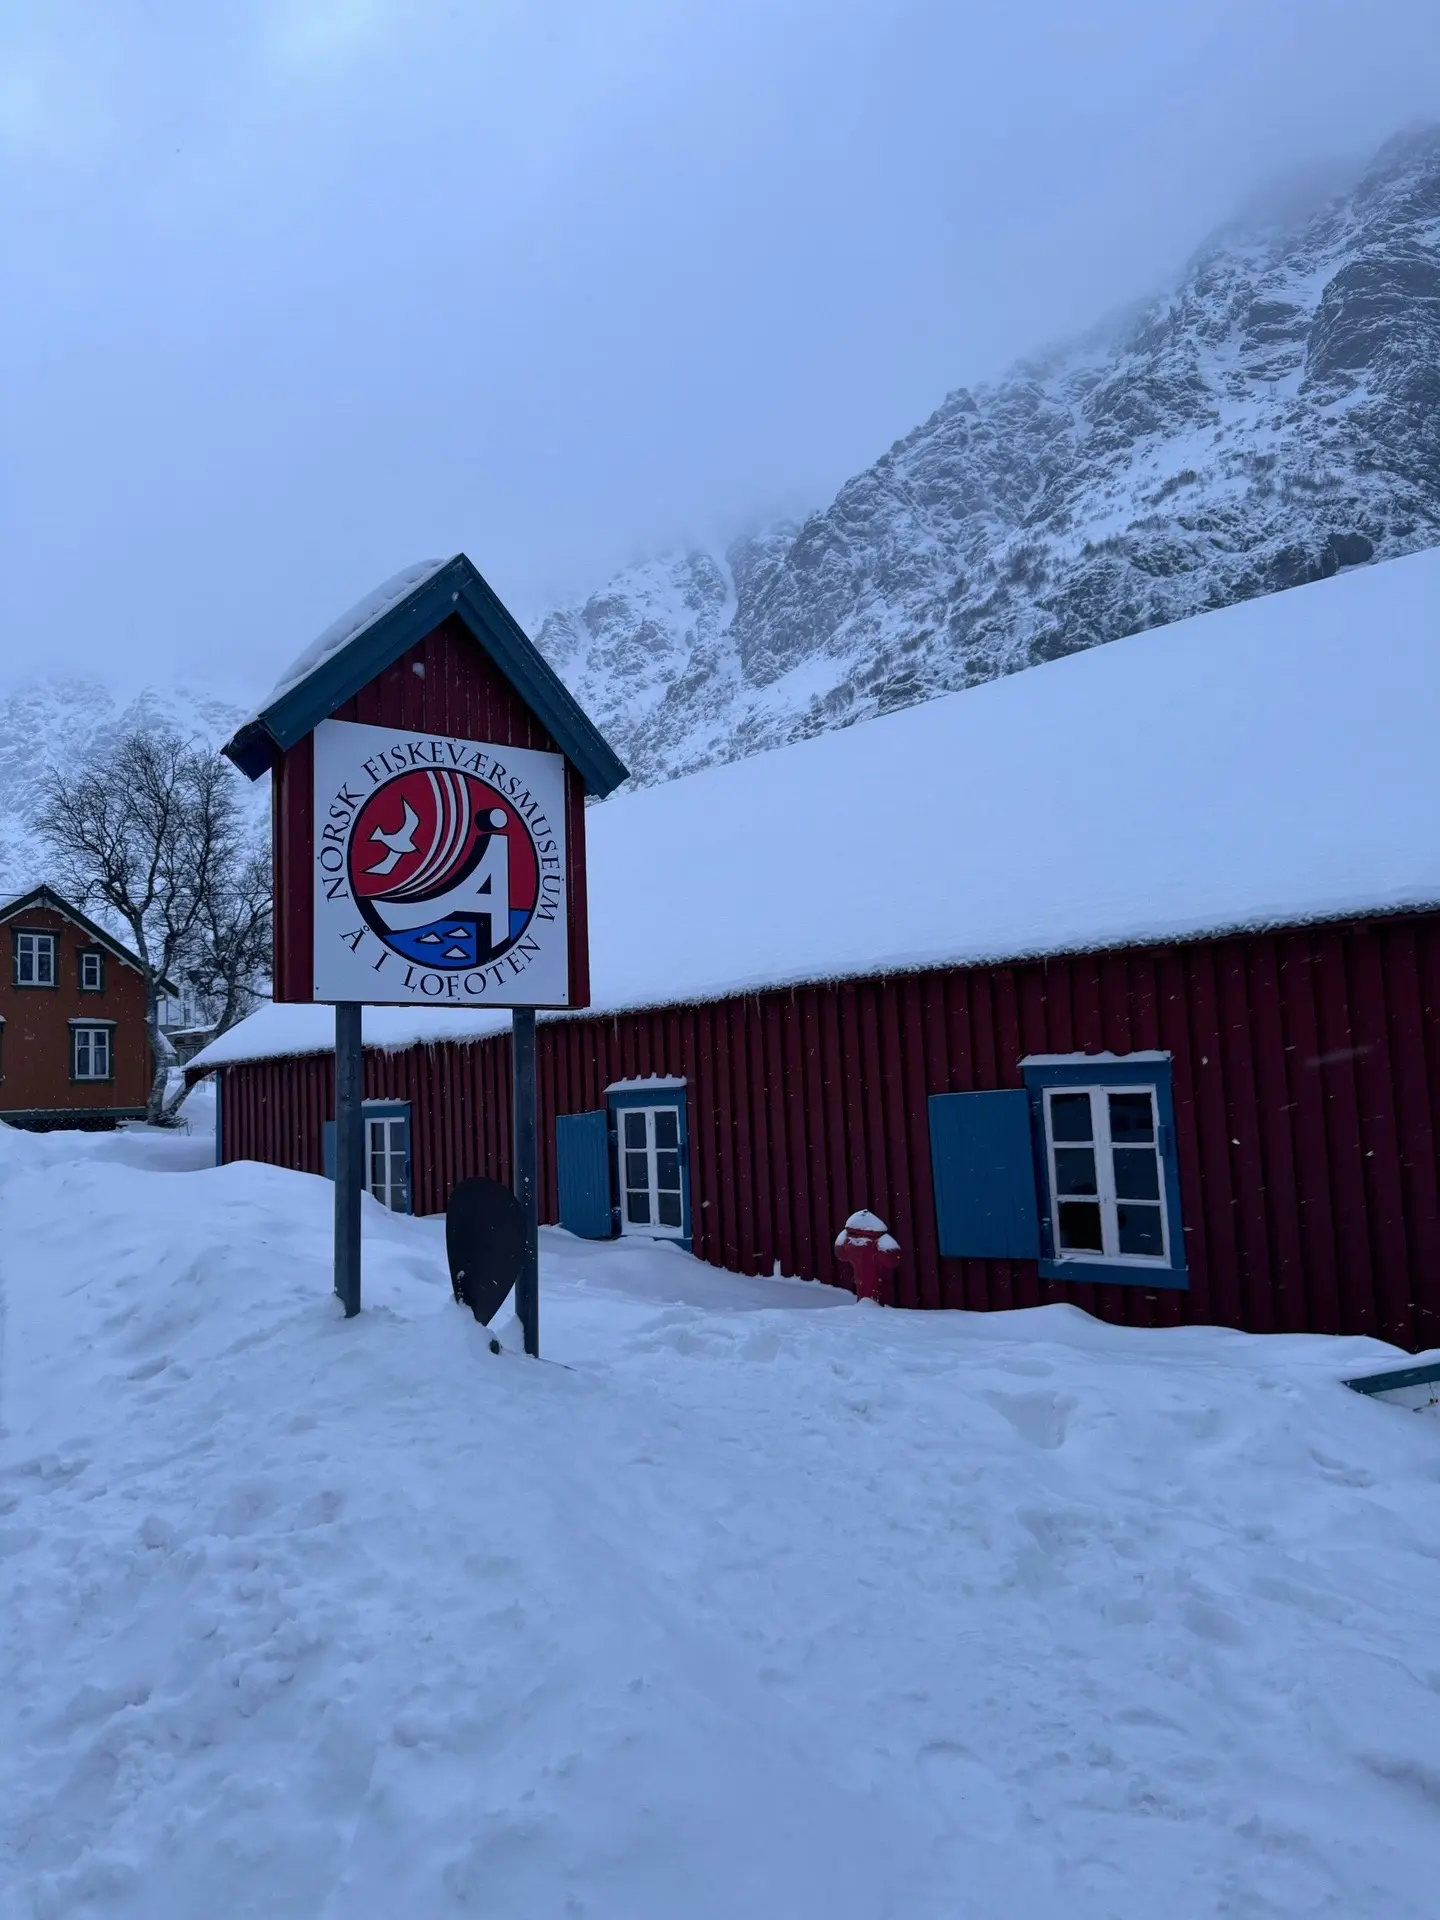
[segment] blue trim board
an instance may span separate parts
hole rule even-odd
[[[277,759],[448,618],[455,615],[582,776],[590,793],[603,799],[629,776],[626,768],[464,553],[455,556],[399,603],[358,632],[351,641],[238,731],[222,751],[252,780],[271,768]]]
[[[1150,1053],[1130,1059],[1112,1056],[1022,1065],[1022,1073],[1031,1104],[1036,1191],[1041,1198],[1039,1277],[1067,1284],[1096,1284],[1130,1286],[1148,1291],[1189,1291],[1190,1278],[1184,1256],[1185,1244],[1175,1126],[1171,1059]],[[1140,1267],[1055,1257],[1042,1098],[1044,1089],[1071,1086],[1120,1086],[1149,1085],[1155,1089],[1166,1205],[1171,1237],[1172,1266],[1164,1268]]]
[[[614,1157],[609,1110],[602,1109],[556,1116],[555,1127],[559,1225],[579,1237],[595,1240],[612,1240],[619,1231],[619,1212],[614,1202]]]
[[[1440,1383],[1440,1361],[1412,1368],[1348,1379],[1342,1384],[1362,1394],[1373,1395],[1434,1383]]]
[[[935,1094],[928,1101],[933,1186],[940,1254],[946,1258],[1035,1259],[1040,1253],[1039,1212],[1032,1163],[1032,1117],[1028,1095],[1023,1089]]]

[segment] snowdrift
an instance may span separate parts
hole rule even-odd
[[[1433,1630],[1440,1515],[1440,1422],[1349,1394],[1343,1376],[1395,1361],[1379,1343],[1107,1328],[1067,1308],[971,1318],[863,1309],[828,1288],[720,1276],[667,1247],[592,1246],[544,1234],[545,1364],[502,1352],[450,1300],[439,1223],[365,1211],[367,1313],[347,1326],[327,1290],[332,1191],[324,1181],[256,1165],[203,1168],[206,1141],[0,1132],[5,1342],[0,1396],[0,1911],[68,1920],[314,1920],[561,1920],[821,1920],[1345,1914],[1429,1920],[1440,1804],[1440,1661]]]

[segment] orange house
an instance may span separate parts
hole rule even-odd
[[[144,1118],[152,1076],[152,1056],[146,1029],[146,990],[137,956],[56,893],[43,885],[0,907],[0,1121],[33,1129],[65,1127],[109,1128],[121,1120]]]

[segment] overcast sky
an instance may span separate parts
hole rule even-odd
[[[649,552],[819,504],[944,397],[1164,281],[1236,202],[1275,173],[1367,151],[1407,122],[1440,116],[1440,4],[1427,0],[622,0],[0,0],[0,326],[5,374],[0,470],[1,685],[33,672],[92,671],[125,688],[168,675],[256,695],[311,633],[399,564],[464,547],[522,618]]]

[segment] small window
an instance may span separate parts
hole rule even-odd
[[[689,1170],[685,1164],[685,1121],[684,1092],[677,1082],[651,1093],[644,1080],[606,1088],[614,1133],[614,1186],[619,1232],[685,1241],[689,1235]]]
[[[620,1145],[623,1194],[622,1230],[664,1235],[683,1234],[683,1197],[679,1111],[674,1105],[650,1107],[627,1107],[620,1111],[621,1136]]]
[[[380,1117],[366,1117],[366,1185],[369,1192],[386,1207],[401,1213],[409,1211],[408,1178],[408,1115],[394,1114]]]
[[[78,1025],[72,1028],[73,1076],[76,1081],[109,1081],[112,1077],[112,1029],[107,1026],[90,1026]]]
[[[391,1211],[412,1213],[411,1114],[409,1104],[367,1101],[363,1103],[361,1136],[362,1158],[361,1176],[364,1189]],[[322,1166],[326,1178],[335,1178],[336,1122],[328,1119],[322,1126]],[[220,1153],[223,1134],[222,1106],[217,1105],[217,1160]]]
[[[1152,1087],[1047,1089],[1044,1094],[1056,1257],[1171,1264],[1160,1156],[1160,1133]]]
[[[1053,1279],[1093,1279],[1097,1282],[1184,1289],[1189,1285],[1181,1209],[1180,1172],[1176,1153],[1172,1063],[1167,1053],[1031,1057],[1021,1062],[1034,1120],[1036,1183],[1040,1199],[1041,1277]]]
[[[49,932],[16,931],[14,935],[14,983],[19,986],[54,987],[57,983],[57,935]]]
[[[84,992],[100,992],[104,990],[104,954],[98,949],[83,950],[80,955],[80,987]]]

